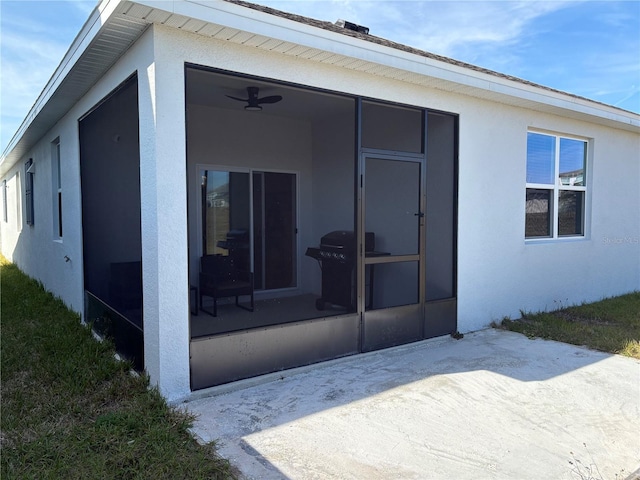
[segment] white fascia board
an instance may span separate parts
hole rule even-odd
[[[4,174],[13,165],[6,165],[7,158],[42,109],[50,100],[59,86],[76,64],[78,60],[97,36],[101,29],[123,0],[102,0],[94,9],[67,51],[62,60],[52,75],[5,149],[0,160],[0,174]]]
[[[132,0],[136,3],[181,15],[292,43],[370,62],[490,92],[495,94],[508,96],[621,124],[633,130],[640,131],[640,115],[559,92],[441,61],[342,34],[224,1],[188,0]]]

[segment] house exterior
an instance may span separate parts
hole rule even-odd
[[[640,115],[381,39],[361,29],[321,22],[238,1],[104,0],[97,6],[4,153],[0,164],[2,215],[0,227],[2,253],[102,332],[115,338],[117,348],[134,361],[170,401],[188,397],[192,392],[248,377],[447,334],[477,330],[505,317],[595,300],[640,289]],[[215,318],[199,308],[212,300],[200,274],[202,256],[228,259],[237,270],[250,271],[256,306],[252,312],[236,307],[236,298],[220,296]],[[249,298],[243,292],[237,302],[246,307]]]

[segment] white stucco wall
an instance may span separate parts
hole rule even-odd
[[[158,385],[162,394],[170,400],[182,397],[190,392],[189,361],[189,286],[188,271],[187,194],[185,130],[184,66],[180,53],[168,38],[154,29],[146,33],[153,41],[143,67],[138,71],[140,131],[141,214],[142,254],[144,292],[144,332],[145,366],[153,383]]]
[[[474,100],[460,114],[460,159],[458,306],[460,330],[474,330],[507,316],[518,318],[521,311],[548,310],[640,289],[640,195],[637,185],[640,178],[640,137],[631,133],[549,115]],[[591,154],[587,170],[587,230],[584,238],[528,242],[524,241],[524,206],[527,128],[538,128],[557,133],[575,135],[590,139]],[[609,243],[606,238],[626,239],[618,244]]]

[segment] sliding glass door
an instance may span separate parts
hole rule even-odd
[[[254,272],[256,290],[271,290],[296,287],[297,283],[296,200],[296,175],[292,173],[268,172],[263,171],[241,172],[222,170],[202,170],[202,250],[204,255],[232,256],[236,265],[243,270]]]

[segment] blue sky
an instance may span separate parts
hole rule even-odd
[[[333,22],[340,18],[369,27],[371,34],[579,95],[640,114],[640,0],[626,1],[550,1],[530,0],[520,1],[498,0],[443,1],[329,0],[254,0],[254,2],[290,12]],[[93,0],[0,0],[0,107],[1,111],[0,152],[4,149],[35,101],[97,2]]]

